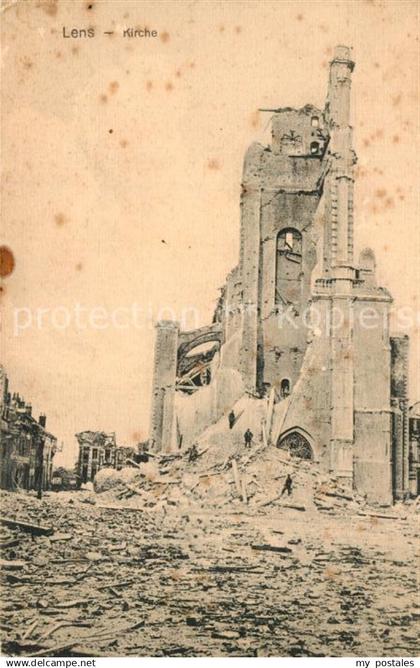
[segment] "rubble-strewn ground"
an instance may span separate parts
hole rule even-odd
[[[290,461],[285,453],[259,445],[248,451],[234,446],[224,458],[203,452],[194,464],[175,457],[163,457],[137,470],[102,476],[102,493],[89,491],[49,493],[40,501],[32,494],[2,493],[2,515],[54,526],[54,535],[36,537],[9,527],[2,527],[3,633],[5,654],[35,655],[240,656],[395,656],[415,654],[418,616],[415,551],[417,524],[414,503],[389,509],[372,509],[318,472],[315,463]],[[291,497],[277,498],[286,474],[290,471],[296,486]],[[233,455],[239,469],[235,480],[232,467]]]

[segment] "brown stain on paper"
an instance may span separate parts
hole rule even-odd
[[[220,170],[221,166],[219,161],[216,159],[211,159],[209,160],[208,161],[207,166],[209,170],[216,171]]]
[[[6,246],[0,246],[0,275],[3,279],[8,276],[13,272],[15,265],[15,259],[12,250]]]
[[[56,225],[60,227],[66,224],[68,221],[66,217],[63,213],[58,213],[56,214],[55,214],[54,218]]]
[[[41,0],[36,6],[41,9],[49,16],[54,17],[57,15],[58,11],[58,0]]]

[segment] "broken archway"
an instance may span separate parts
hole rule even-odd
[[[294,429],[280,436],[277,442],[277,447],[288,452],[293,457],[308,460],[314,460],[314,455],[313,450],[309,440],[301,431]]]
[[[210,384],[211,378],[211,364],[215,355],[220,349],[223,338],[223,334],[220,323],[215,323],[210,326],[205,326],[196,330],[182,333],[179,336],[180,344],[178,348],[177,361],[177,377],[176,390],[190,394],[198,389],[202,386]]]

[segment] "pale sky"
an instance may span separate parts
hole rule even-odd
[[[330,57],[335,44],[353,45],[356,67],[353,78],[353,126],[360,175],[356,185],[355,249],[370,245],[376,252],[380,282],[392,292],[396,307],[407,307],[413,315],[419,310],[420,276],[418,102],[418,6],[416,1],[302,2],[211,2],[47,1],[3,2],[2,33],[2,154],[3,172],[1,241],[14,251],[16,269],[3,281],[1,357],[7,369],[12,389],[33,403],[35,413],[46,412],[48,428],[66,445],[64,461],[72,463],[77,448],[74,433],[85,429],[115,431],[120,444],[131,444],[148,436],[154,333],[150,317],[171,306],[177,318],[186,307],[198,310],[201,325],[209,321],[226,275],[237,262],[239,245],[239,197],[243,155],[250,142],[264,139],[268,114],[258,114],[258,107],[301,106],[309,102],[323,108]],[[81,327],[86,309],[106,309],[119,322],[133,304],[150,315],[126,329]],[[407,329],[411,337],[411,400],[420,399],[420,324]],[[122,29],[146,26],[159,32],[159,38],[123,39]],[[95,38],[64,39],[63,28],[95,29]],[[72,326],[57,330],[66,314],[71,314]],[[96,310],[96,324],[105,323]],[[79,309],[79,326],[73,322]]]

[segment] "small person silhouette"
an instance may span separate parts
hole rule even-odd
[[[196,444],[193,444],[188,452],[188,460],[189,462],[193,462],[197,460],[199,455],[198,451],[197,446]]]
[[[236,418],[235,415],[234,411],[233,410],[228,414],[229,429],[232,429],[235,423]]]
[[[244,434],[244,441],[246,446],[249,447],[250,447],[252,442],[253,434],[249,428],[248,427],[246,431]]]
[[[292,490],[293,482],[291,477],[290,474],[288,474],[285,481],[280,497],[281,495],[282,497],[286,490],[288,494],[289,495],[289,497],[292,492]]]

